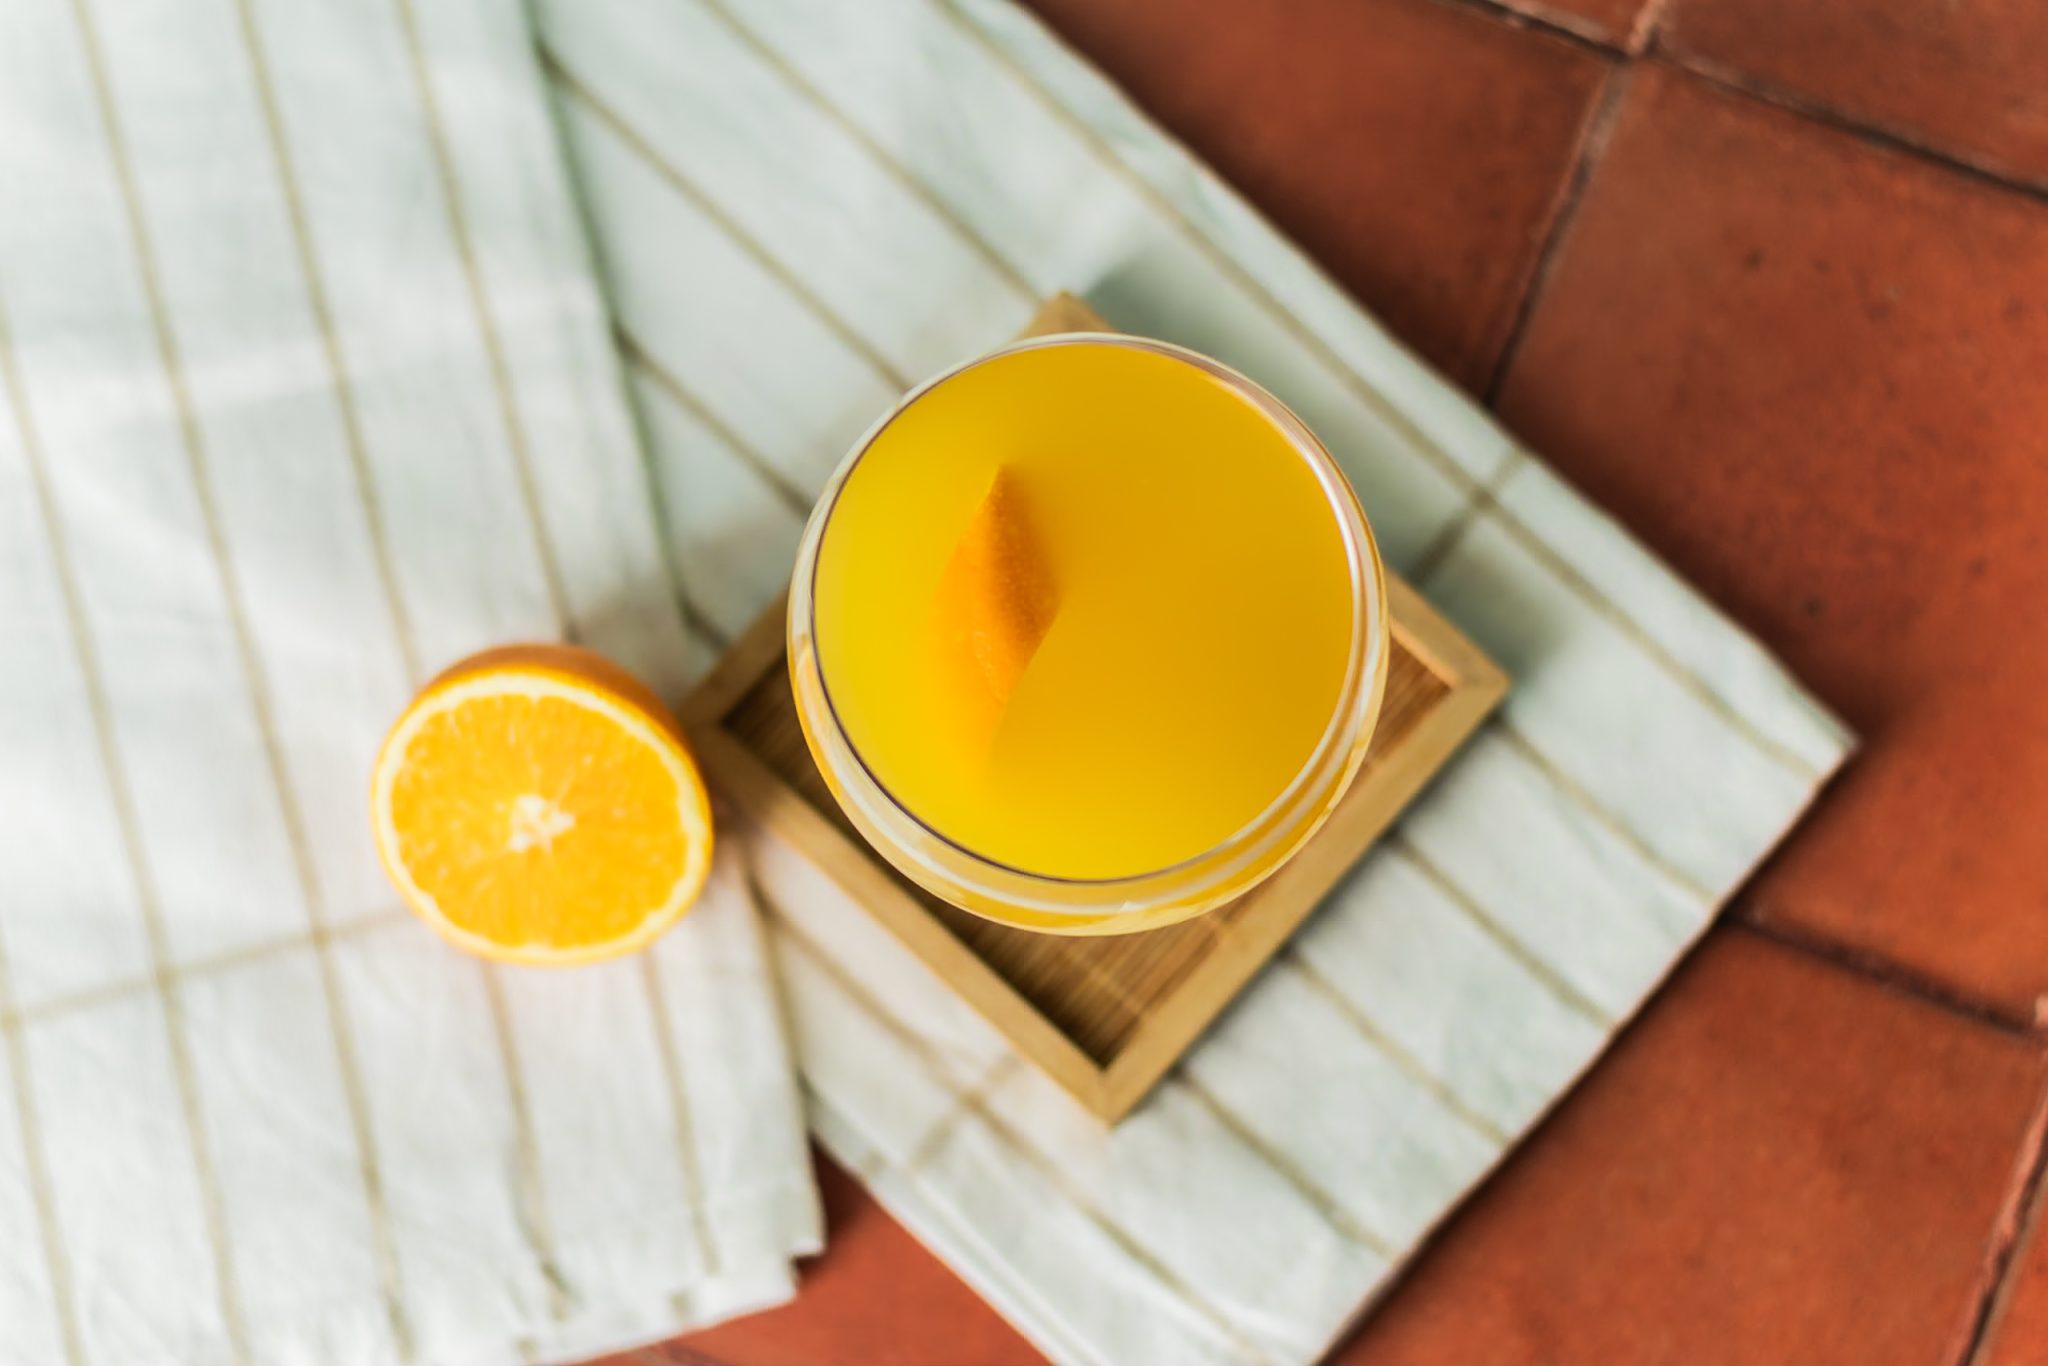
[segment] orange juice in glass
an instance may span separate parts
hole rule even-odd
[[[1368,525],[1343,475],[1307,428],[1272,395],[1213,360],[1161,342],[1091,332],[1024,341],[946,373],[912,392],[855,447],[827,487],[803,539],[790,601],[788,643],[796,705],[814,758],[851,822],[896,868],[944,900],[998,921],[1051,933],[1100,934],[1150,929],[1206,911],[1248,890],[1303,844],[1335,806],[1365,754],[1384,687],[1388,648],[1383,568]]]

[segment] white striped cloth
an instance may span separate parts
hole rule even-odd
[[[0,629],[0,1361],[11,1363],[490,1363],[595,1352],[786,1297],[792,1253],[816,1247],[819,1222],[766,948],[741,877],[721,867],[706,905],[648,955],[592,970],[501,973],[454,953],[396,907],[368,844],[366,772],[383,728],[428,671],[487,643],[570,634],[607,651],[674,696],[708,657],[687,639],[649,507],[648,486],[520,0],[8,0],[0,15]]]
[[[910,381],[1006,339],[1057,289],[1080,291],[1116,324],[1208,350],[1272,387],[1321,432],[1357,485],[1390,561],[1510,669],[1517,685],[1504,710],[1223,1023],[1141,1111],[1108,1134],[1026,1066],[882,931],[788,851],[759,840],[755,850],[818,1132],[899,1217],[1059,1362],[1125,1366],[1308,1362],[1320,1354],[1426,1234],[1599,1053],[1842,759],[1849,739],[1765,654],[1382,332],[1233,195],[1007,0],[539,0],[544,51],[661,488],[666,535],[695,616],[709,631],[736,631],[781,587],[811,496],[860,430]]]

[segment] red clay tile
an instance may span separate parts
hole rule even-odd
[[[1515,28],[1479,10],[1427,0],[1293,0],[1255,5],[1233,0],[1032,0],[1034,8],[1255,203],[1402,337],[1468,387],[1484,387],[1516,310],[1607,67],[1603,58],[1550,35]]]
[[[1045,1359],[893,1220],[840,1167],[821,1157],[817,1164],[828,1228],[826,1254],[805,1266],[799,1297],[787,1306],[687,1336],[674,1344],[731,1366],[1040,1366]],[[707,1366],[676,1350],[676,1366]]]
[[[1864,125],[1878,127],[1986,168],[2048,187],[2048,6],[2037,0],[1748,0],[1676,0],[1658,34],[1658,47],[1814,102]]]
[[[1778,1365],[1784,1363],[1926,1366],[1948,1360],[1970,1319],[1989,1234],[2011,1176],[2043,1070],[2034,1043],[1928,1004],[1742,928],[1723,928],[1708,941],[1616,1049],[1428,1252],[1334,1362],[1349,1366],[1458,1362]]]
[[[1653,64],[1638,71],[1510,369],[1500,409],[1532,445],[1764,639],[1865,737],[1866,747],[1745,897],[1744,912],[1902,963],[2021,1016],[2048,990],[2048,381],[2048,205],[1732,95]]]

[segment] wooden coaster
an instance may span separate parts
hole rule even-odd
[[[1388,574],[1392,651],[1383,707],[1363,767],[1324,827],[1280,870],[1245,896],[1190,921],[1132,935],[1060,937],[1006,927],[950,906],[914,885],[869,848],[844,817],[808,754],[793,701],[785,648],[785,602],[779,601],[746,631],[684,705],[682,718],[714,783],[773,836],[787,841],[866,909],[1035,1064],[1098,1116],[1112,1122],[1128,1112],[1177,1061],[1499,701],[1508,686],[1505,674],[1400,579]],[[1111,330],[1087,306],[1065,294],[1049,302],[1026,334]]]

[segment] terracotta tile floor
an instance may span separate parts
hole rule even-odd
[[[2026,0],[1674,0],[1659,36],[1660,48],[1681,60],[1775,89],[1844,120],[1862,124],[2039,187],[2048,184],[2048,5]]]
[[[1668,990],[1337,1354],[1339,1362],[1892,1363],[1992,1366],[2048,1361],[2048,1231],[2038,1235],[2048,956],[2048,5],[2029,0],[1445,0],[1036,0],[1039,10],[1324,262],[1341,282],[1784,656],[1867,739],[1864,751]],[[1010,1366],[1038,1356],[841,1175],[825,1170],[832,1241],[794,1304],[639,1357],[756,1366]]]
[[[1973,1310],[1988,1232],[2003,1206],[2042,1074],[2034,1041],[1994,1029],[1738,927],[1714,935],[1669,984],[1663,999],[1427,1254],[1340,1360],[1360,1366],[1447,1362],[1798,1363],[1917,1366],[1950,1361]]]
[[[1561,201],[1609,64],[1591,50],[1548,34],[1508,28],[1486,11],[1411,0],[1289,0],[1279,24],[1268,4],[1215,5],[1211,23],[1186,22],[1187,0],[1045,0],[1036,7],[1080,48],[1121,79],[1130,94],[1274,219],[1339,281],[1428,359],[1466,387],[1482,391],[1492,376]],[[1329,152],[1304,157],[1303,148],[1341,149],[1342,174],[1333,176]]]
[[[1769,644],[1865,738],[1865,752],[1743,900],[1744,913],[1882,956],[2022,1020],[2048,985],[2048,605],[2048,204],[1649,64],[1634,71],[1603,153],[1562,239],[1499,396],[1503,418]]]

